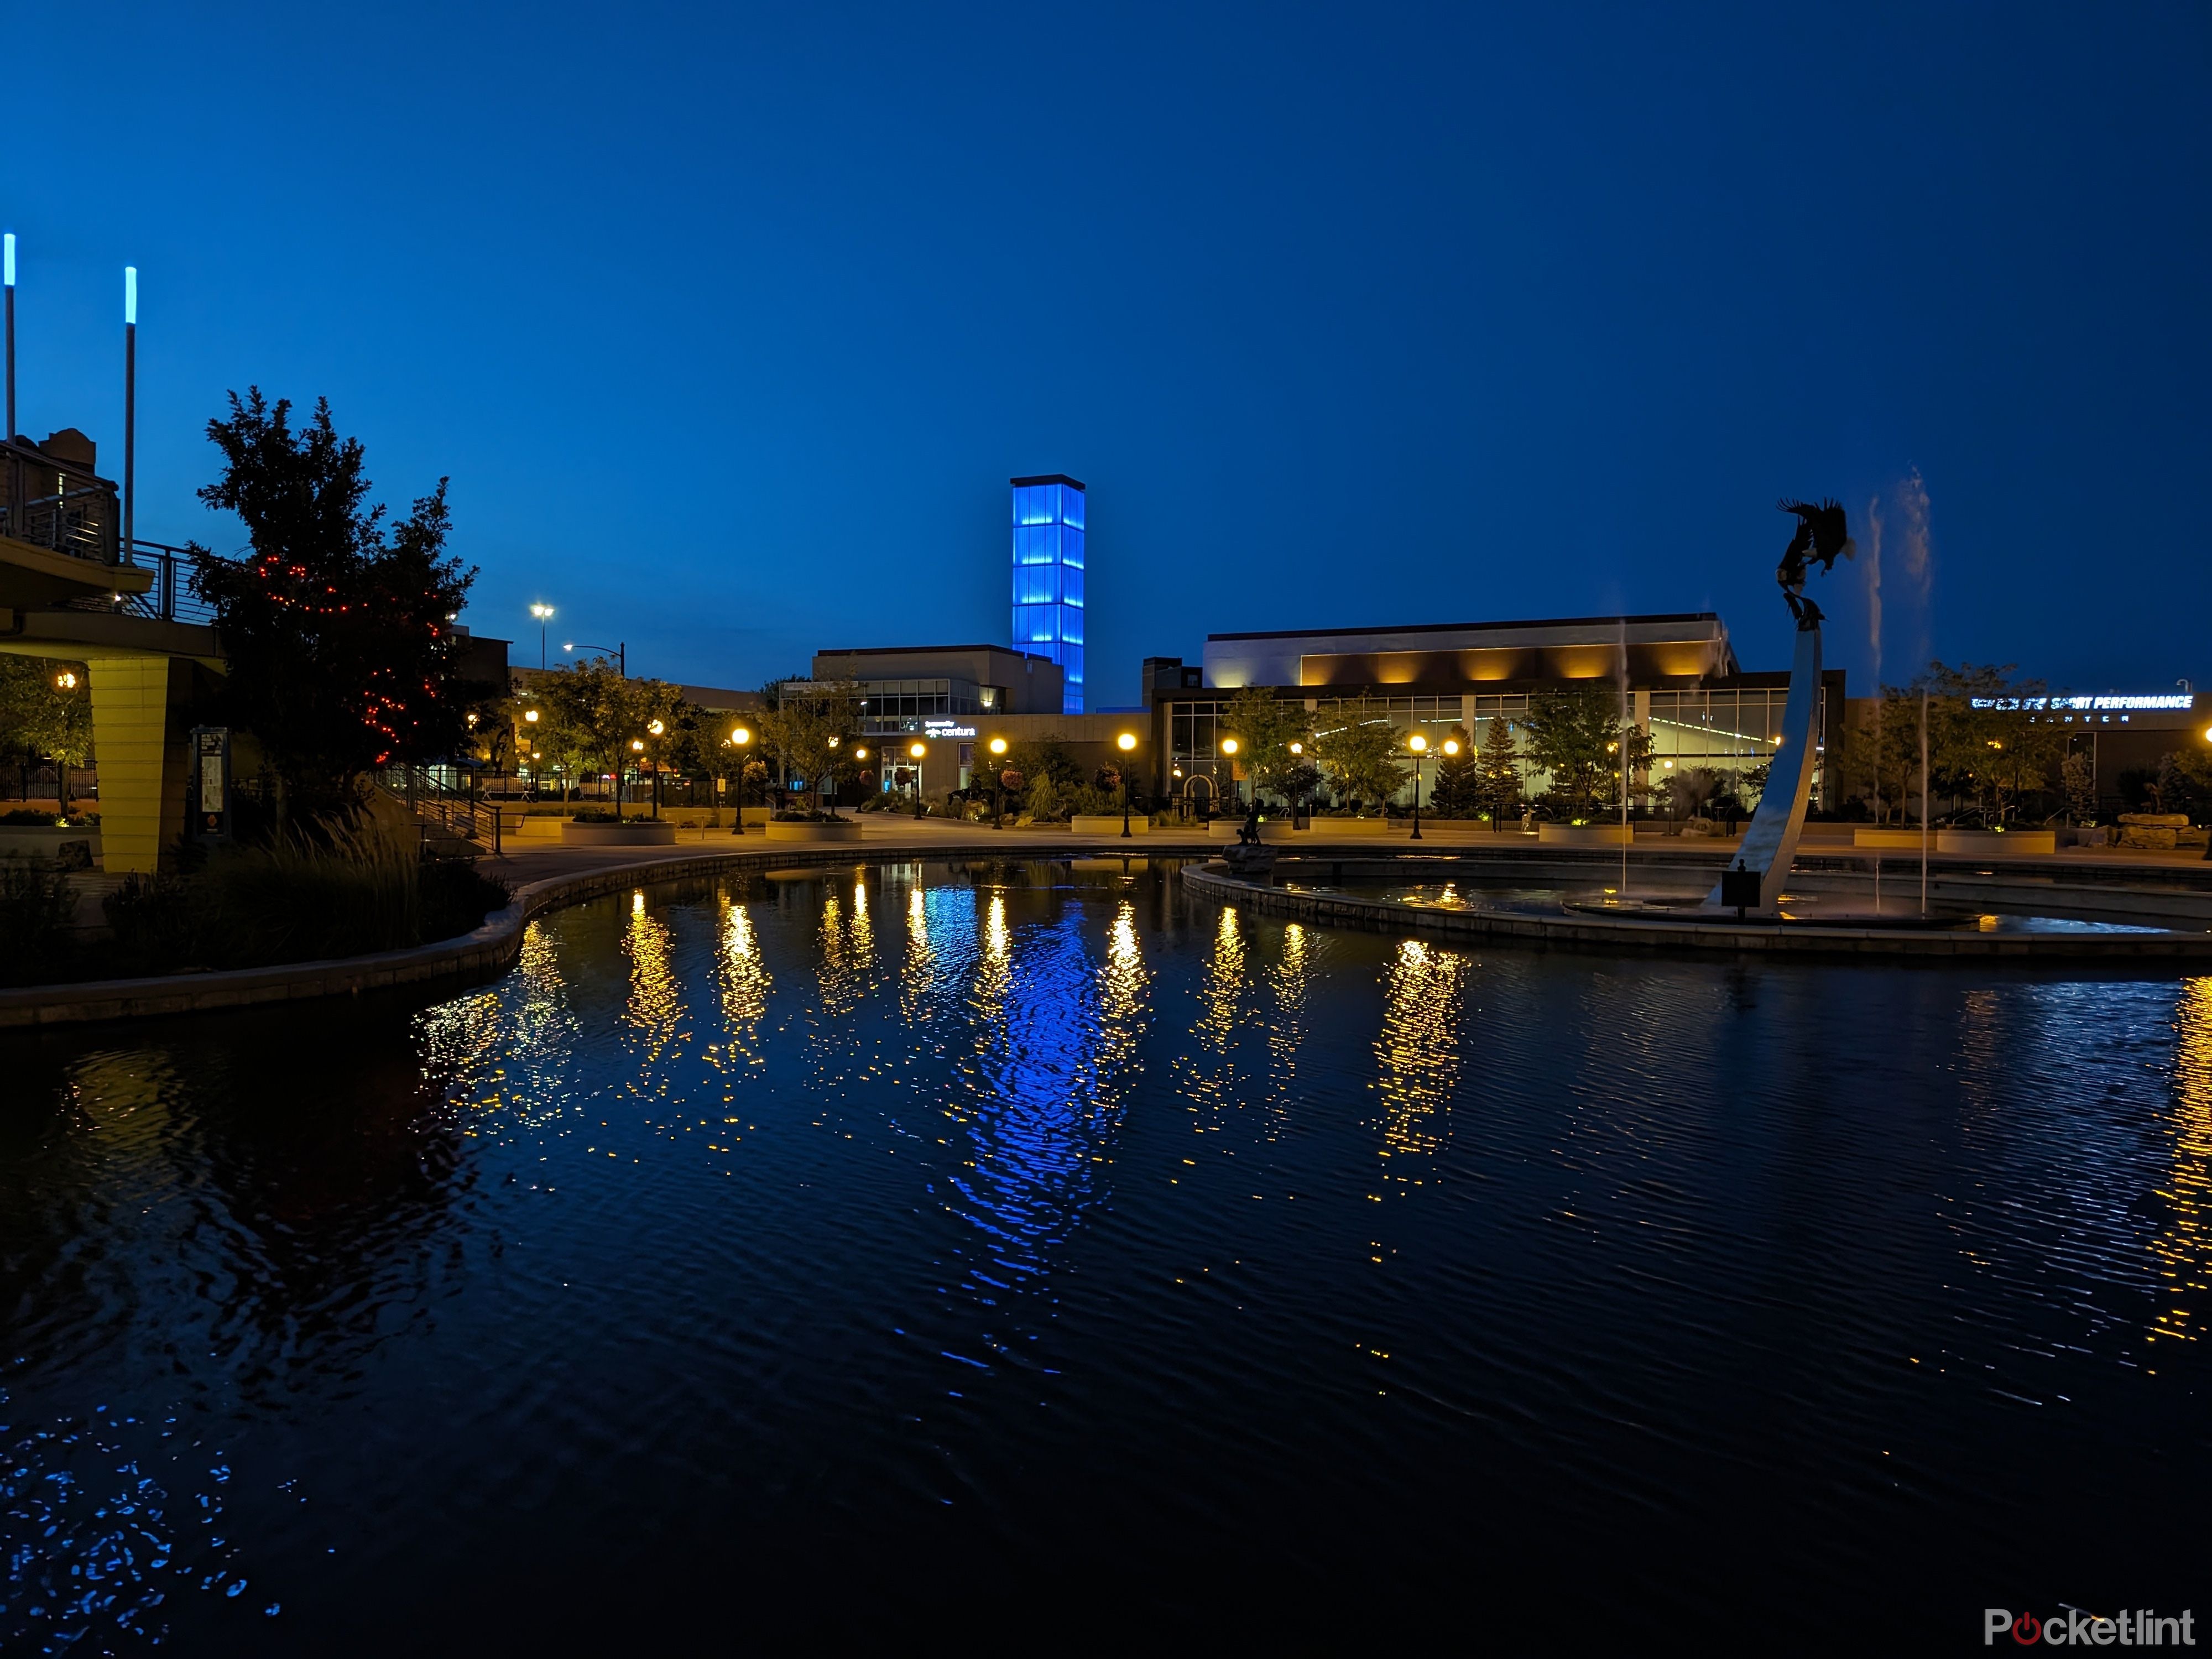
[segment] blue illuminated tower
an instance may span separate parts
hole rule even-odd
[[[1084,708],[1084,644],[1085,486],[1064,474],[1012,478],[1013,572],[1012,645],[1017,649],[1050,658],[1063,667],[1064,714],[1081,714]]]

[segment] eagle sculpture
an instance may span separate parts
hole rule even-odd
[[[1815,627],[1821,619],[1821,611],[1803,592],[1810,562],[1817,561],[1824,572],[1829,571],[1838,556],[1850,560],[1856,553],[1844,507],[1832,497],[1819,504],[1785,499],[1778,501],[1778,510],[1796,514],[1801,521],[1778,567],[1778,581],[1802,629]]]

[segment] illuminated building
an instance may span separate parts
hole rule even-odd
[[[1015,649],[1049,658],[1063,670],[1063,714],[1082,714],[1085,706],[1085,486],[1070,477],[1057,474],[1012,478],[1012,598],[1011,642]]]

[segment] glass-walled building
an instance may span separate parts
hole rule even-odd
[[[1048,658],[1063,669],[1063,713],[1084,712],[1085,486],[1064,474],[1012,478],[1012,598],[1011,643],[1015,650]]]
[[[1256,686],[1304,706],[1317,736],[1346,721],[1389,722],[1401,755],[1415,731],[1429,740],[1421,770],[1425,798],[1443,738],[1458,726],[1479,746],[1501,720],[1521,755],[1522,796],[1534,801],[1552,788],[1552,779],[1526,759],[1530,702],[1550,692],[1603,690],[1651,741],[1650,769],[1631,782],[1636,810],[1664,812],[1670,776],[1701,771],[1715,775],[1704,783],[1752,805],[1782,734],[1789,675],[1742,672],[1719,617],[1710,612],[1209,635],[1200,685],[1194,688],[1179,658],[1148,660],[1146,683],[1159,725],[1162,792],[1198,805],[1230,798],[1234,768],[1219,748],[1231,692]],[[1822,758],[1814,774],[1814,807],[1836,801],[1844,676],[1833,669],[1824,673],[1813,728]]]

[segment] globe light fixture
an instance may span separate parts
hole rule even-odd
[[[641,752],[644,750],[645,744],[641,739],[633,739],[630,746],[633,751]]]
[[[525,711],[524,719],[526,723],[534,724],[539,721],[540,716],[540,711],[534,708]]]
[[[1224,755],[1234,757],[1239,750],[1239,741],[1234,737],[1226,737],[1222,739],[1220,744],[1221,750]]]
[[[729,741],[733,744],[741,747],[750,743],[752,734],[748,728],[741,726],[732,729]]]
[[[1409,749],[1417,755],[1425,752],[1428,747],[1428,742],[1425,735],[1418,732],[1410,736],[1407,741]]]
[[[73,690],[77,684],[77,678],[73,672],[64,672],[57,676],[55,683],[58,688],[64,690]]]
[[[1294,741],[1289,744],[1289,752],[1294,756],[1302,756],[1304,752],[1303,742]]]
[[[656,737],[665,734],[665,726],[663,721],[656,718],[648,723],[647,729],[649,734]]]
[[[1410,839],[1418,841],[1423,838],[1420,828],[1419,810],[1420,775],[1419,758],[1428,748],[1426,735],[1415,731],[1407,738],[1407,746],[1417,757],[1413,779],[1413,827]]]
[[[1461,750],[1461,745],[1456,739],[1447,738],[1442,745],[1443,752],[1448,756],[1456,756]]]
[[[1006,739],[1002,737],[994,737],[989,740],[988,746],[989,752],[995,756],[1003,756],[1006,752],[1008,746]]]

